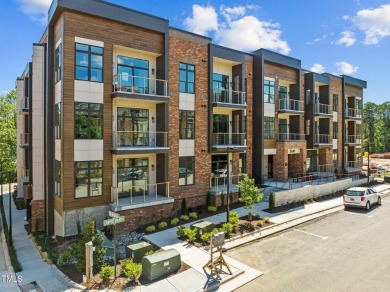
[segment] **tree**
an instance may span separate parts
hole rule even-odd
[[[4,96],[5,95],[0,95],[0,168],[4,171],[16,172],[16,109],[16,92],[17,91],[13,90]],[[8,182],[8,178],[4,177],[4,182]],[[12,181],[16,178],[11,178]]]
[[[240,202],[244,202],[245,203],[245,207],[248,211],[248,217],[251,222],[252,219],[252,209],[253,205],[261,201],[264,195],[263,193],[259,193],[258,187],[255,184],[255,183],[254,179],[250,179],[247,174],[243,174],[244,179],[239,182],[238,185],[241,191],[241,196],[239,199]]]

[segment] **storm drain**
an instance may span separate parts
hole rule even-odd
[[[30,283],[29,283],[19,286],[22,291],[25,292],[44,292],[40,286],[34,281]]]

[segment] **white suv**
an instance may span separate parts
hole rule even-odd
[[[346,192],[343,197],[344,205],[345,208],[350,207],[364,208],[369,211],[371,205],[376,204],[381,205],[381,198],[380,193],[379,193],[373,189],[369,188],[359,187],[355,187],[353,188],[349,188]]]

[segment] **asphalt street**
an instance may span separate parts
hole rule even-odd
[[[250,244],[228,251],[227,255],[253,268],[263,271],[264,275],[235,291],[289,291],[390,291],[390,234],[389,230],[390,222],[390,196],[382,199],[382,206],[373,206],[370,211],[355,209],[343,210],[296,227],[271,237],[265,238]]]

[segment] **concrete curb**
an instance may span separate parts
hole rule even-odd
[[[5,260],[5,261],[7,268],[8,271],[12,277],[12,279],[17,279],[16,276],[16,274],[12,265],[10,257],[7,243],[4,232],[3,227],[1,227],[1,239],[3,243],[3,249]],[[3,224],[2,220],[0,220],[1,222],[1,224]]]

